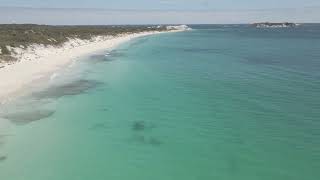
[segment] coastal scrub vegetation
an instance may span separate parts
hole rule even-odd
[[[32,44],[55,45],[60,45],[69,40],[69,38],[90,39],[95,36],[113,36],[126,33],[134,33],[157,30],[158,31],[163,31],[167,30],[165,26],[149,26],[129,25],[113,26],[109,25],[103,26],[52,26],[46,25],[24,24],[2,24],[0,27],[0,59],[4,60],[8,60],[10,55],[10,47],[19,47],[24,48]]]

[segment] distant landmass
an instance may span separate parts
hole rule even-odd
[[[287,28],[299,26],[297,25],[299,24],[287,22],[279,23],[263,22],[259,23],[253,23],[253,27],[254,26],[258,28]]]
[[[27,50],[36,45],[45,46],[53,46],[58,47],[73,40],[84,42],[93,42],[100,38],[115,37],[123,35],[134,34],[141,34],[149,32],[158,32],[179,31],[190,30],[189,26],[183,25],[173,25],[169,26],[163,25],[120,25],[116,26],[112,25],[80,26],[51,26],[47,25],[27,24],[0,24],[0,64],[3,62],[9,62],[17,60],[15,56],[18,52]]]

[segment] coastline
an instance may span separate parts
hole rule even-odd
[[[7,102],[23,93],[24,87],[25,87],[36,81],[46,77],[50,77],[53,73],[63,68],[73,60],[91,53],[103,50],[109,50],[114,48],[122,43],[129,41],[135,38],[162,33],[175,32],[179,32],[183,30],[169,30],[164,32],[156,31],[123,34],[116,36],[99,36],[95,37],[90,40],[71,39],[60,47],[55,47],[51,46],[45,47],[41,45],[33,45],[24,50],[17,48],[13,50],[16,52],[15,57],[19,60],[12,64],[0,64],[2,68],[0,68],[0,105]]]

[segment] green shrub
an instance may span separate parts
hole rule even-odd
[[[6,47],[9,45],[13,47],[18,47],[22,45],[26,47],[31,44],[57,45],[61,45],[69,39],[67,38],[72,38],[89,39],[95,36],[101,35],[102,36],[116,35],[124,33],[136,33],[140,32],[157,30],[158,31],[162,31],[166,30],[165,27],[159,28],[148,28],[148,26],[49,26],[45,25],[23,24],[0,24],[0,46],[2,50],[2,56],[6,55],[10,55],[10,53]],[[54,39],[57,41],[50,41],[47,39]]]
[[[2,55],[9,55],[10,53],[10,52],[7,48],[6,46],[0,46],[1,51]]]

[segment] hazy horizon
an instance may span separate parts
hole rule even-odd
[[[31,7],[6,6],[2,3],[0,7],[0,24],[10,24],[14,23],[19,24],[37,24],[60,25],[96,25],[147,24],[247,24],[257,22],[286,22],[309,23],[320,23],[320,7],[314,6],[299,8],[257,8],[245,9],[241,8],[217,9],[187,9],[175,8],[177,9],[151,8],[147,9],[131,8],[123,7],[122,9],[113,7],[90,7],[86,8],[82,7],[70,7],[66,6],[65,8],[55,7],[41,7],[29,6]]]

